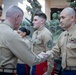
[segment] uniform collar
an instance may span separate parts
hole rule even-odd
[[[42,28],[37,29],[37,31],[39,31],[43,30],[45,26],[40,27]]]
[[[40,27],[42,28],[37,29],[37,33],[38,32],[42,31],[45,27],[45,26]]]
[[[73,33],[76,29],[76,24],[66,32],[70,35],[71,37]]]
[[[5,24],[13,29],[14,29],[13,25],[9,22],[5,22],[4,20],[3,24]]]

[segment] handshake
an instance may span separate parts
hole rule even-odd
[[[50,51],[45,52],[47,53],[43,52],[42,51],[39,55],[38,53],[38,58],[39,56],[42,60],[43,58],[43,61],[48,59],[50,56]]]
[[[51,60],[53,57],[52,52],[50,51],[46,51],[48,52],[40,52],[42,53],[38,54],[38,56],[42,61],[41,62],[47,61],[46,60],[50,62],[50,64],[54,64],[49,61],[53,61]],[[51,67],[51,70],[48,66],[49,69],[42,75],[51,75],[51,72],[53,67]]]

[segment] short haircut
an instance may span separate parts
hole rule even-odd
[[[38,16],[46,20],[47,20],[47,15],[46,17],[45,13],[37,13],[33,16]]]
[[[14,6],[10,6],[7,10],[6,13],[6,17],[15,16],[18,14],[22,14],[21,15],[23,14],[24,15],[23,11],[22,10],[22,9],[17,6],[13,5]]]
[[[0,6],[0,10],[3,10],[2,7],[3,6]]]
[[[74,9],[70,7],[67,7],[62,10],[64,11],[68,11],[68,15],[71,16],[75,16],[75,10]]]
[[[24,27],[20,27],[19,30],[23,32],[26,32],[26,35],[30,35],[30,30],[29,30]]]

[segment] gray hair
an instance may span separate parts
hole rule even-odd
[[[24,15],[24,13],[21,8],[18,7],[18,6],[12,5],[14,6],[10,6],[7,10],[6,13],[6,17],[11,17],[9,16],[14,17],[18,14],[21,15]]]
[[[75,10],[74,9],[70,7],[67,7],[63,9],[63,11],[67,11],[69,16],[74,16],[75,18]]]

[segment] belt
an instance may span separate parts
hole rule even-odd
[[[64,69],[66,70],[76,70],[76,66],[69,66]]]
[[[4,72],[11,73],[16,73],[16,69],[10,68],[1,68],[0,66],[0,72]]]

